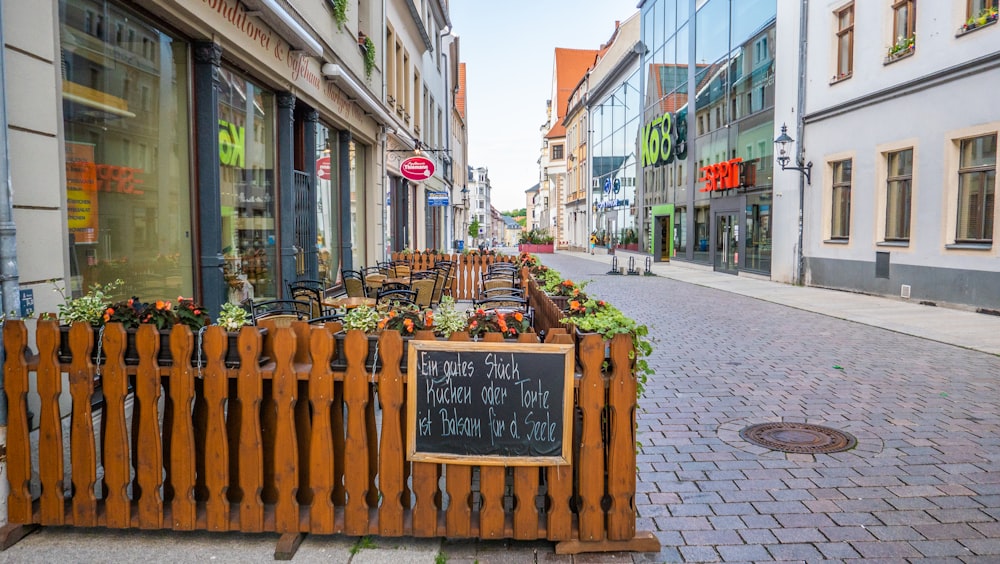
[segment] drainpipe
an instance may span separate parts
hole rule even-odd
[[[797,166],[801,166],[805,162],[804,153],[804,123],[801,117],[803,112],[806,92],[806,71],[807,49],[808,0],[802,0],[800,9],[799,38],[798,83],[796,110],[798,114],[796,118],[796,133],[798,154],[795,161]],[[804,286],[804,272],[805,262],[803,245],[804,217],[804,201],[805,179],[804,174],[799,174],[799,181],[798,238],[797,247],[798,251],[797,262],[796,285]]]
[[[16,231],[13,216],[8,147],[8,124],[6,106],[6,91],[3,30],[3,6],[0,0],[0,301],[1,313],[12,312],[12,317],[19,317],[19,280],[16,249]],[[7,409],[8,405],[4,388],[4,374],[0,369],[0,448],[4,453],[0,458],[0,524],[6,525],[8,516],[7,503],[9,492],[6,461]],[[0,347],[0,367],[4,361],[3,347]]]

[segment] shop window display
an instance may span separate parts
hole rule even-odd
[[[125,281],[118,297],[135,295],[145,299],[160,299],[193,294],[189,153],[187,46],[121,6],[102,1],[66,0],[59,3],[62,88],[66,164],[67,226],[71,272],[70,291],[75,294],[95,284],[106,284],[120,278]]]
[[[238,302],[248,298],[275,298],[278,294],[276,263],[276,241],[274,169],[274,96],[232,71],[223,68],[220,72],[219,121],[219,150],[223,253],[225,278],[229,287],[229,302]]]

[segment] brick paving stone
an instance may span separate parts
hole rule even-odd
[[[777,514],[775,517],[782,527],[786,527],[790,528],[797,527],[808,527],[817,528],[834,526],[835,524],[829,516],[824,514],[810,513],[805,514]]]
[[[736,530],[693,530],[691,531],[683,531],[682,535],[685,541],[689,545],[699,546],[706,545],[728,545],[739,544],[743,541]]]
[[[827,539],[834,542],[843,541],[872,541],[876,540],[874,535],[865,527],[860,526],[848,526],[821,528],[820,531]]]
[[[925,512],[938,521],[945,523],[982,522],[992,521],[992,518],[978,509],[932,509]]]
[[[712,510],[715,515],[753,515],[758,513],[752,504],[746,503],[715,503],[711,505]]]
[[[682,503],[687,503],[698,504],[713,503],[717,503],[721,501],[721,497],[718,493],[712,492],[684,492],[679,494]]]
[[[684,503],[675,505],[670,508],[670,515],[677,517],[709,516],[714,514],[710,506],[707,504]]]
[[[816,543],[815,546],[822,554],[824,558],[828,560],[835,559],[856,559],[860,556],[857,552],[850,544],[842,542],[831,542],[827,543]]]
[[[715,530],[731,529],[734,530],[743,529],[745,525],[742,519],[738,516],[709,516],[709,521]]]
[[[882,541],[922,540],[926,538],[918,531],[912,527],[896,525],[890,526],[875,526],[867,527],[867,529],[873,536]]]
[[[860,553],[862,557],[870,559],[875,558],[910,558],[922,556],[910,543],[897,541],[898,542],[857,542],[851,543],[852,547]]]
[[[988,539],[963,539],[958,541],[968,548],[973,554],[981,556],[992,556],[998,560],[995,561],[1000,562],[1000,538],[992,538]]]
[[[737,531],[746,544],[777,544],[778,540],[774,535],[770,529],[745,529]]]
[[[755,561],[757,562],[771,560],[771,556],[763,546],[745,545],[737,546],[719,546],[717,549],[724,562],[748,562]]]
[[[820,542],[827,540],[818,529],[809,527],[793,527],[791,528],[785,528],[773,529],[772,532],[781,543],[797,543]]]
[[[822,554],[818,551],[816,547],[810,544],[774,544],[770,545],[765,545],[765,547],[775,560],[787,560],[806,561],[808,562],[822,560]]]
[[[678,531],[697,530],[708,530],[712,529],[710,522],[704,517],[655,517],[654,520],[659,530],[674,530]]]
[[[773,501],[774,499],[769,492],[763,491],[722,491],[717,494],[727,503],[746,502]]]
[[[720,558],[719,554],[713,547],[697,546],[681,546],[679,550],[685,562],[718,562]]]
[[[940,524],[929,524],[915,525],[913,528],[926,538],[931,540],[950,539],[960,539],[983,538],[983,534],[968,524],[964,523],[944,523]]]
[[[932,486],[896,486],[887,488],[894,495],[898,497],[935,497],[943,495],[942,491],[936,487]]]
[[[767,515],[741,515],[740,517],[747,528],[754,529],[760,528],[761,529],[765,528],[769,529],[779,526],[777,521],[773,516]]]
[[[950,556],[959,557],[968,554],[967,548],[957,541],[953,540],[930,540],[928,541],[911,541],[910,544],[925,557],[945,557]]]
[[[894,509],[901,510],[921,510],[938,509],[939,507],[930,500],[939,498],[907,497],[904,498],[891,498],[886,500]]]
[[[808,508],[803,504],[797,501],[780,502],[775,501],[773,502],[753,502],[752,505],[758,512],[770,514],[781,513],[809,513]]]

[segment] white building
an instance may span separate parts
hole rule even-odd
[[[774,124],[787,123],[789,135],[796,140],[790,151],[792,167],[800,150],[804,164],[811,162],[811,183],[804,183],[802,251],[803,283],[932,303],[957,304],[992,312],[1000,311],[1000,248],[995,220],[998,205],[995,197],[1000,109],[991,93],[1000,88],[1000,25],[996,25],[996,1],[926,2],[905,1],[808,3],[805,28],[800,34],[798,12],[779,12],[779,53],[802,52],[805,57],[805,79],[800,92],[778,92]],[[802,174],[775,170],[775,197],[795,200]],[[785,56],[779,63],[796,76],[797,59]],[[804,102],[799,116],[788,110],[797,106],[796,96]]]

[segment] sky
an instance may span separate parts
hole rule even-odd
[[[538,158],[542,140],[540,128],[546,121],[546,102],[551,94],[554,48],[597,49],[611,38],[617,20],[623,22],[638,11],[638,0],[450,0],[450,16],[454,34],[460,37],[460,60],[466,63],[468,154],[470,166],[488,168],[492,191],[492,204],[499,212],[525,208],[525,191],[539,182]]]

